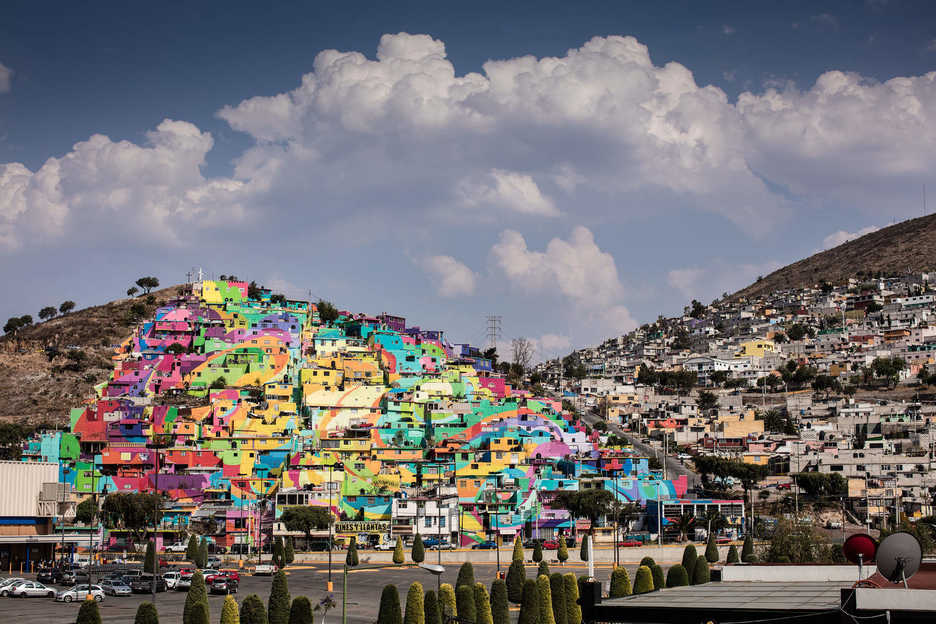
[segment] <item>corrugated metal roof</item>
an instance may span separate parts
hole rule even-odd
[[[38,516],[38,500],[44,483],[58,481],[59,473],[59,467],[57,463],[45,462],[32,462],[0,461],[0,492],[4,492],[0,499],[0,516],[7,517],[19,516],[28,517]]]

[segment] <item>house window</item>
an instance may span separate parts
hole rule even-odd
[[[424,526],[427,528],[432,526],[432,518],[428,516],[424,518]]]

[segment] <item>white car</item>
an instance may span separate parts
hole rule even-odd
[[[36,597],[40,596],[47,597],[53,597],[57,594],[54,589],[35,581],[24,581],[13,585],[9,595],[16,597]]]
[[[169,589],[175,589],[177,584],[181,578],[181,574],[176,571],[171,571],[163,574],[163,577]]]
[[[0,596],[4,597],[9,595],[11,591],[12,587],[21,582],[25,582],[25,579],[18,577],[12,577],[0,581]]]
[[[165,551],[168,552],[184,553],[187,549],[187,544],[180,542],[165,547]]]
[[[255,568],[253,575],[265,575],[270,576],[274,574],[276,570],[275,566],[268,564],[258,564]]]
[[[385,541],[378,543],[374,548],[379,551],[390,551],[394,550],[395,546],[395,541]]]
[[[77,585],[69,589],[60,591],[55,597],[55,601],[66,602],[86,600],[89,593],[89,585],[85,584],[83,585]],[[100,602],[105,599],[105,595],[102,589],[99,585],[90,585],[90,593],[94,600]]]

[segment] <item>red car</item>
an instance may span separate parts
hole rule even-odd
[[[626,540],[618,542],[618,546],[623,547],[638,547],[643,546],[643,542],[636,540]]]
[[[191,578],[195,571],[195,569],[191,568],[183,568],[179,570],[180,577],[183,579],[191,579]]]
[[[216,579],[223,578],[232,579],[238,583],[239,583],[240,579],[238,572],[233,570],[225,570],[219,572],[215,574],[210,575],[205,578],[205,582],[210,584]]]
[[[786,483],[781,483],[776,486],[778,490],[783,489],[787,490],[791,489],[792,485],[792,483],[788,482]]]
[[[542,544],[543,549],[548,550],[557,550],[559,545],[557,540],[553,540],[544,540]]]

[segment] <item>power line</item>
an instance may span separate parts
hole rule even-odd
[[[501,337],[501,327],[502,317],[498,315],[490,314],[486,317],[487,327],[487,331],[488,347],[496,350],[497,344],[497,339]]]

